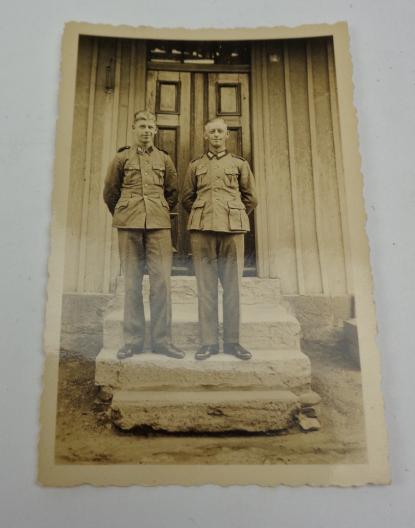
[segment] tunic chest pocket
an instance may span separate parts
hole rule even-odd
[[[198,186],[199,185],[203,185],[201,184],[205,183],[208,169],[206,166],[199,166],[201,167],[197,167],[195,174],[196,176]]]
[[[239,186],[238,180],[239,174],[239,172],[237,168],[226,168],[224,172],[225,172],[225,182],[228,187],[234,188],[238,188]]]
[[[153,165],[152,169],[154,182],[157,185],[163,186],[164,185],[165,171],[165,167],[161,165],[157,164],[159,165]]]
[[[127,160],[127,161],[124,166],[124,171],[128,173],[141,171],[140,170],[140,167],[139,162],[132,160]]]
[[[140,170],[140,166],[137,164],[131,163],[127,163],[124,167],[124,177],[123,182],[128,185],[129,184],[136,182],[139,176]]]

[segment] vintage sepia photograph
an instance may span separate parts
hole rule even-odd
[[[387,455],[375,321],[356,128],[346,24],[250,30],[168,30],[69,23],[63,41],[45,337],[45,385],[42,399],[39,480],[45,485],[178,484],[220,483],[350,485],[388,482]]]

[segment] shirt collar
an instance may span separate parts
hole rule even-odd
[[[154,150],[154,146],[152,145],[146,148],[141,147],[137,145],[137,151],[139,154],[143,154],[147,153],[149,154]]]
[[[209,159],[214,159],[212,158],[220,159],[226,155],[227,154],[227,150],[224,150],[216,154],[210,151],[207,152],[207,155]]]

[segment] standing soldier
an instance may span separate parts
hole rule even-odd
[[[171,225],[169,211],[174,208],[177,202],[177,174],[173,163],[169,155],[154,146],[153,141],[157,131],[155,115],[145,110],[135,113],[133,127],[135,143],[130,147],[124,147],[119,150],[109,167],[104,188],[104,199],[113,217],[113,226],[118,229],[119,248],[121,263],[125,278],[124,331],[124,344],[117,353],[118,359],[124,359],[140,353],[144,348],[145,322],[142,289],[142,282],[146,263],[150,281],[151,340],[153,352],[175,358],[183,358],[185,354],[171,343],[171,297],[170,280],[172,260]]]
[[[249,360],[252,354],[240,345],[240,281],[244,265],[244,233],[250,230],[248,216],[257,205],[254,180],[249,164],[245,159],[226,151],[226,142],[229,136],[227,126],[223,119],[216,118],[208,122],[205,127],[205,138],[208,142],[209,148],[208,152],[190,163],[183,188],[182,203],[184,207],[190,214],[188,227],[198,290],[199,321],[201,340],[201,346],[196,353],[196,359],[205,359],[219,352],[218,333],[218,277],[223,288],[223,323],[224,353],[231,354],[240,359]]]

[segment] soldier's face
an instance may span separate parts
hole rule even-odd
[[[133,126],[134,134],[136,142],[140,145],[144,146],[153,144],[154,137],[157,133],[157,129],[156,125],[154,121],[143,119],[138,120]]]
[[[229,132],[226,126],[221,121],[216,122],[208,123],[205,128],[205,139],[209,142],[209,147],[215,150],[220,150],[225,149],[226,145],[226,141],[229,136]]]

